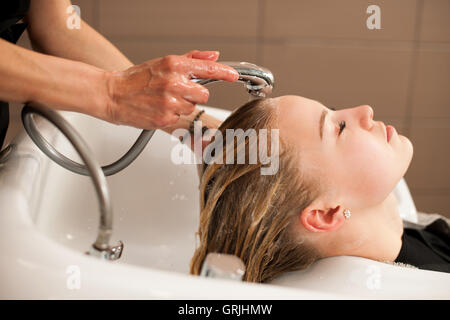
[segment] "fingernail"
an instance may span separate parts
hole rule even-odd
[[[212,51],[207,57],[207,59],[211,59],[215,58],[219,56],[219,52],[217,51]]]
[[[239,73],[234,68],[231,70],[234,76],[234,80],[238,80],[239,78]]]

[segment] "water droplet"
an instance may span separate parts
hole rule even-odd
[[[188,200],[188,198],[184,195],[180,195],[179,199],[182,200]]]
[[[176,194],[170,198],[172,199],[170,200],[188,200],[188,197],[187,196],[183,194],[179,195],[180,194]]]

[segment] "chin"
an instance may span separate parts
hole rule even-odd
[[[403,147],[402,154],[402,158],[404,158],[405,164],[405,168],[402,176],[404,176],[410,165],[413,157],[414,150],[412,142],[406,137],[404,136],[400,136],[400,138],[403,143],[402,142]]]
[[[404,136],[400,135],[400,139],[404,142],[405,148],[410,155],[410,157],[411,159],[414,151],[414,149],[413,144],[410,139]]]

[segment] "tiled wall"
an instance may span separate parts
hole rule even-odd
[[[82,18],[103,34],[136,63],[168,54],[180,54],[193,49],[221,50],[221,60],[246,61],[262,65],[272,70],[277,81],[274,95],[295,94],[316,99],[329,106],[346,107],[369,103],[375,110],[375,119],[394,125],[399,132],[409,137],[414,145],[414,158],[405,177],[420,211],[437,212],[450,217],[450,21],[450,0],[402,0],[390,1],[340,0],[230,0],[226,1],[192,0],[151,1],[147,0],[73,0],[81,9]],[[232,109],[247,101],[248,97],[240,84],[212,84],[209,105]],[[370,30],[366,27],[367,7],[375,3],[381,7],[381,30]]]

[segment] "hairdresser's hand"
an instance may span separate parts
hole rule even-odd
[[[189,80],[193,78],[210,78],[228,81],[236,81],[239,75],[233,68],[214,62],[218,59],[219,53],[215,51],[199,51],[195,50],[183,55],[172,55],[148,61],[142,64],[134,66],[122,72],[109,73],[109,83],[110,99],[105,111],[104,119],[115,124],[124,124],[145,129],[153,129],[162,128],[174,124],[179,119],[180,115],[187,115],[193,112],[196,104],[205,104],[209,97],[209,92],[205,87]]]

